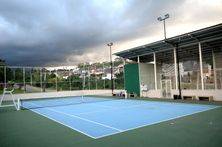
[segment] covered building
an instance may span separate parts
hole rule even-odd
[[[115,55],[132,61],[131,63],[125,65],[125,89],[130,93],[134,93],[138,95],[146,97],[169,98],[184,98],[201,99],[206,97],[215,100],[222,101],[222,24],[218,24],[210,27],[205,28],[163,40],[126,50],[116,53]],[[148,89],[144,88],[144,84]]]

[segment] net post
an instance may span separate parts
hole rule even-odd
[[[81,97],[81,98],[83,102],[83,94]]]
[[[3,90],[2,98],[1,96],[0,103],[0,107],[2,104],[2,102],[5,95],[5,87]]]
[[[84,102],[84,91],[83,89],[81,97],[81,101]]]
[[[19,97],[17,100],[17,111],[21,110],[21,106],[20,99]]]
[[[124,90],[125,99],[127,99],[127,90]]]

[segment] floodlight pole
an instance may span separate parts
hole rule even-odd
[[[111,73],[111,83],[112,97],[114,93],[113,94],[114,89],[113,84],[113,69],[112,56],[112,49],[113,43],[111,42],[106,45],[109,46],[110,50],[110,63],[111,69],[110,67]]]
[[[178,99],[182,99],[182,95],[181,84],[180,72],[179,61],[180,63],[179,58],[178,46],[178,42],[176,45],[176,54],[177,68],[177,73],[178,87],[179,94],[178,97],[179,95]]]
[[[169,14],[165,14],[163,18],[162,17],[158,17],[157,20],[159,21],[163,21],[164,29],[164,38],[166,41],[166,27],[165,20],[169,18]]]
[[[165,18],[163,22],[164,24],[164,37],[166,41],[166,29],[165,20]]]

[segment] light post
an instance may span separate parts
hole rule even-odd
[[[110,63],[111,69],[110,67],[111,73],[111,83],[112,97],[114,93],[113,92],[114,89],[113,84],[113,69],[112,56],[112,52],[111,48],[113,45],[113,43],[111,42],[106,45],[109,46],[110,50]]]
[[[169,18],[169,14],[165,14],[163,18],[162,17],[158,17],[157,20],[159,21],[163,21],[164,25],[164,37],[166,41],[166,29],[165,20]]]
[[[175,55],[174,53],[175,59],[173,60],[176,60],[175,67],[177,63],[177,74],[178,86],[179,94],[177,98],[177,99],[181,99],[182,98],[181,93],[181,87],[180,74],[179,61],[180,63],[179,58],[178,47],[178,43],[172,45],[175,47]],[[165,20],[169,18],[170,17],[169,14],[165,14],[164,17],[158,17],[157,20],[159,21],[163,21],[164,27],[164,35],[165,41],[167,44],[166,37],[166,27]]]

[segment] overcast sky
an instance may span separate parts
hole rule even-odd
[[[158,40],[163,39],[163,28],[161,23],[157,21],[157,17],[166,13],[170,13],[170,19],[167,20],[167,36],[169,37],[220,23],[222,23],[222,0],[87,0],[11,0],[0,0],[0,59],[4,59],[9,65],[34,66],[43,66],[72,65],[80,62],[93,61],[91,62],[108,60],[109,51],[106,44],[111,41],[114,43],[113,52],[116,52]]]

